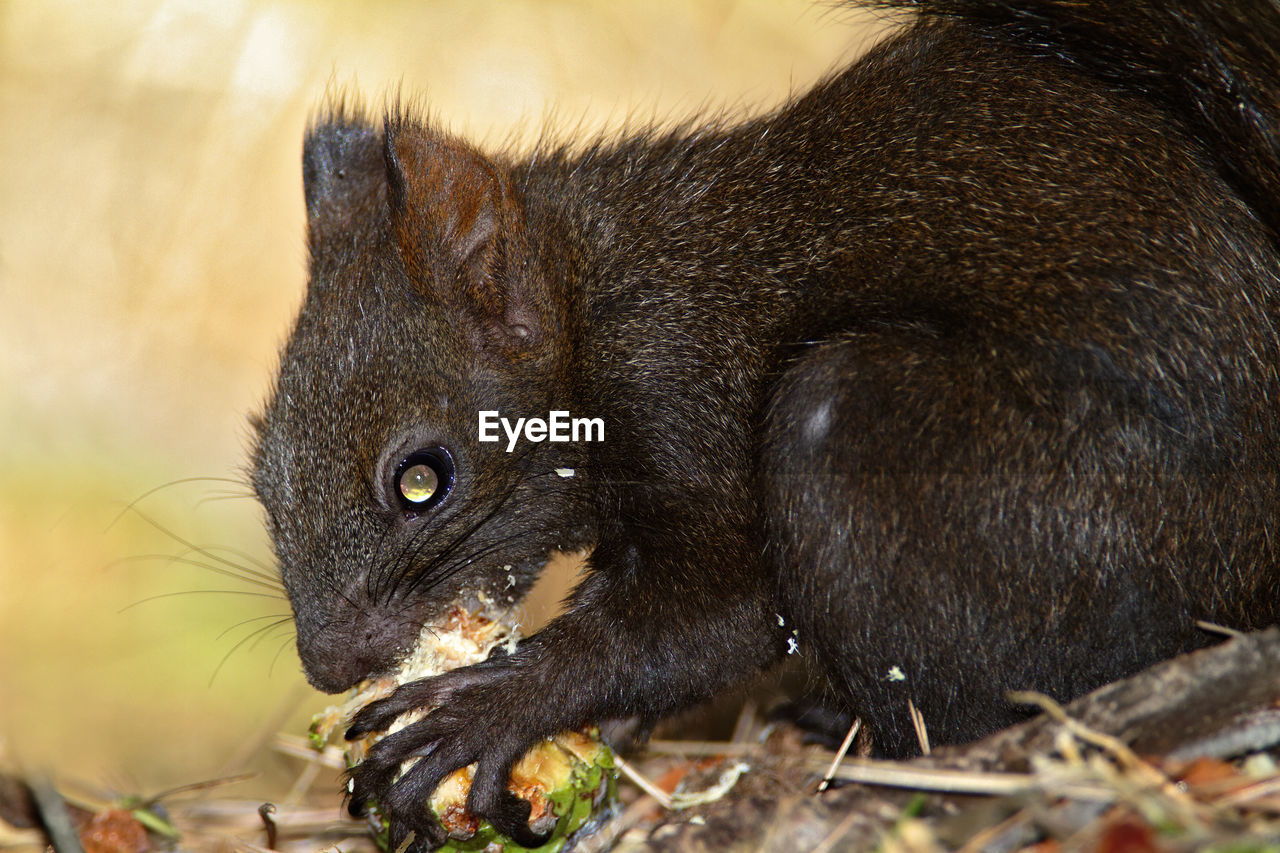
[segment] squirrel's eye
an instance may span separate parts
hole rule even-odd
[[[417,513],[432,507],[444,498],[452,482],[452,461],[442,447],[415,452],[403,460],[397,468],[394,485],[399,503],[407,511]]]
[[[439,483],[439,477],[431,467],[424,463],[418,463],[405,470],[400,479],[399,488],[402,496],[409,502],[413,504],[421,504],[426,502],[436,493]]]

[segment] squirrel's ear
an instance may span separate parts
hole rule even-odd
[[[384,158],[392,223],[407,272],[425,296],[437,298],[473,322],[480,335],[504,348],[531,346],[541,334],[541,325],[524,277],[528,274],[523,215],[504,169],[465,143],[412,123],[389,120],[386,125]]]
[[[383,191],[384,176],[382,162],[381,135],[376,128],[354,114],[339,107],[309,130],[303,147],[303,178],[310,242],[314,256],[327,245],[348,243],[352,232],[375,218]]]

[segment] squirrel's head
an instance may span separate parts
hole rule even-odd
[[[479,442],[478,412],[495,411],[514,420],[571,405],[561,373],[568,341],[563,302],[545,262],[531,250],[526,213],[506,166],[416,120],[397,115],[376,124],[339,107],[309,132],[303,153],[310,261],[308,289],[265,409],[257,419],[252,481],[265,510],[283,581],[294,611],[299,651],[310,681],[320,689],[335,693],[392,666],[417,638],[421,625],[439,617],[453,601],[483,595],[501,606],[515,601],[528,590],[551,549],[576,545],[575,481],[555,472],[576,465],[573,444],[523,444],[509,453],[505,442]]]

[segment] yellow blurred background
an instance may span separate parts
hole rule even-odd
[[[210,562],[188,546],[217,546],[238,563],[270,562],[257,510],[242,482],[249,413],[260,403],[305,280],[299,146],[308,115],[331,83],[356,88],[375,103],[388,91],[422,96],[446,126],[492,144],[533,136],[552,114],[561,127],[616,128],[626,120],[680,117],[702,107],[760,111],[853,57],[873,37],[858,17],[806,0],[439,0],[362,2],[263,0],[0,0],[0,768],[46,769],[96,785],[143,793],[282,759],[261,759],[261,743],[279,726],[300,731],[308,714],[327,703],[300,676],[283,600],[189,563]]]

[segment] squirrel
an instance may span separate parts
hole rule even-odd
[[[968,741],[1025,717],[1004,694],[1030,688],[1064,700],[1210,641],[1197,619],[1245,630],[1280,622],[1280,8],[1271,0],[889,0],[870,5],[912,9],[911,21],[850,66],[765,116],[717,119],[517,153],[484,151],[394,104],[378,117],[337,97],[308,128],[303,155],[310,283],[255,432],[252,473],[296,623],[298,652],[311,684],[335,693],[388,669],[448,602],[474,594],[519,599],[553,550],[594,549],[562,613],[513,649],[435,678],[411,683],[357,715],[348,736],[379,730],[406,709],[434,709],[378,745],[352,775],[351,810],[375,796],[391,826],[391,848],[431,849],[445,838],[420,802],[454,768],[477,765],[467,806],[524,846],[537,846],[524,803],[505,790],[509,767],[535,741],[567,728],[634,715],[647,723],[701,702],[798,650],[822,672],[838,710],[863,719],[881,756],[914,752],[909,701],[936,742]],[[519,424],[558,413],[600,421],[603,440],[480,440],[486,415]]]

